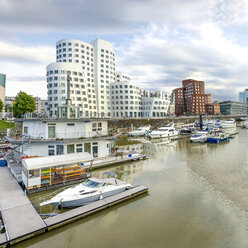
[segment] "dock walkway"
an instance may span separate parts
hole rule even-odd
[[[59,215],[42,220],[40,216],[37,212],[28,198],[24,193],[16,180],[11,173],[8,167],[0,167],[0,210],[3,222],[6,230],[5,234],[0,234],[0,247],[5,247],[31,237],[59,227],[66,224],[96,212],[110,207],[111,206],[148,192],[148,188],[144,186],[138,186],[116,195],[73,209]]]
[[[18,183],[12,175],[7,167],[0,167],[0,210],[2,218],[6,231],[5,235],[5,239],[7,242],[26,235],[32,232],[35,232],[42,229],[46,226],[41,218],[34,208],[32,204],[26,196],[21,188]],[[0,236],[0,241],[4,241],[3,235]]]

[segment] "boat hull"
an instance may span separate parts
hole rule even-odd
[[[96,194],[90,196],[79,198],[74,200],[62,201],[59,200],[55,202],[53,202],[49,203],[57,207],[59,205],[64,208],[69,208],[81,206],[97,201],[120,193],[125,191],[129,189],[131,187],[121,187],[123,188],[118,188],[118,189],[107,192],[103,192],[102,194],[99,192]]]
[[[207,141],[209,143],[217,143],[227,141],[229,141],[229,137],[224,137],[226,138],[208,138]]]

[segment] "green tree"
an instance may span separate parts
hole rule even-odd
[[[16,101],[13,106],[13,110],[15,118],[16,117],[21,117],[21,115],[23,115],[27,113],[33,112],[36,108],[35,102],[33,97],[30,96],[24,92],[20,91],[17,95],[16,97]]]
[[[2,100],[0,98],[0,112],[2,112],[4,105]]]

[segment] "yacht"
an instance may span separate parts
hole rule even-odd
[[[190,141],[190,142],[195,143],[203,143],[207,142],[208,135],[208,131],[202,130],[204,131],[199,131],[195,134],[191,136]]]
[[[40,206],[45,206],[43,205],[51,204],[59,208],[58,209],[75,207],[85,205],[92,202],[103,199],[122,192],[134,187],[132,185],[120,180],[113,178],[102,179],[94,178],[90,178],[75,186],[69,188],[63,191],[55,196],[49,200],[41,203]]]
[[[158,129],[157,130],[148,132],[148,136],[151,138],[163,138],[167,137],[178,136],[179,132],[173,127],[169,126],[163,126],[165,127],[161,127]]]
[[[130,132],[127,133],[131,136],[144,136],[150,129],[150,125],[146,126],[140,127],[139,128]]]
[[[220,124],[220,127],[224,129],[227,128],[231,128],[236,127],[236,123],[235,120],[228,120],[224,121],[224,122]]]

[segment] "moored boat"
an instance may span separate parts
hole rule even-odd
[[[75,207],[85,205],[89,203],[97,201],[125,191],[133,187],[132,185],[123,181],[119,180],[115,178],[100,179],[96,178],[90,178],[75,186],[69,188],[63,191],[55,196],[49,200],[41,203],[40,206],[43,206],[49,204],[56,206],[60,209],[64,207],[67,208]]]
[[[131,136],[144,136],[150,129],[150,125],[146,126],[140,127],[137,129],[129,132],[127,133]]]
[[[232,120],[227,120],[220,124],[220,127],[224,129],[227,128],[231,128],[236,127],[236,123],[235,120],[231,119]]]
[[[220,142],[229,141],[230,138],[230,134],[226,133],[222,131],[214,131],[210,133],[207,139],[207,142],[210,143],[218,143]]]
[[[207,142],[208,135],[208,131],[202,130],[204,131],[199,131],[190,138],[190,142],[195,143],[203,143]]]
[[[169,126],[165,126],[161,127],[156,130],[148,132],[148,137],[153,138],[162,138],[169,137],[178,136],[179,132],[173,127]]]

